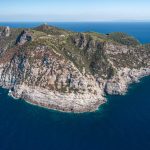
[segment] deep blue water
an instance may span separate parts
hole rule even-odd
[[[7,96],[8,91],[0,88],[0,150],[71,150],[150,150],[150,77],[145,77],[140,83],[131,85],[126,96],[109,96],[107,103],[100,107],[99,111],[93,113],[75,114],[71,114],[54,111],[31,105],[21,100],[14,100]],[[99,24],[101,23],[81,23],[81,27],[78,23],[56,23],[57,26],[77,31],[86,31],[90,30],[103,32],[104,33],[115,31],[124,31],[137,37],[142,43],[150,42],[149,35],[150,37],[149,23],[133,23],[131,24],[127,23],[123,24],[111,23]],[[37,25],[37,23],[33,24],[20,24],[12,23],[8,25],[15,27],[28,27]]]
[[[93,31],[103,33],[118,32],[124,32],[136,37],[137,39],[143,43],[150,43],[150,22],[131,22],[133,23],[128,22],[124,23],[125,22],[118,22],[120,23],[114,22],[104,22],[98,23],[100,22],[94,23],[81,23],[79,22],[75,23],[69,22],[71,23],[52,22],[47,24],[52,25],[66,29],[79,32],[89,31]],[[23,28],[35,27],[44,23],[38,22],[31,23],[31,22],[29,23],[0,23],[0,26],[4,26],[8,25],[15,28],[21,27],[20,28],[24,27]]]

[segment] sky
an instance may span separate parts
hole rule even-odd
[[[89,21],[87,22],[108,21],[150,21],[150,0],[0,0],[0,20],[1,22],[26,21],[35,21],[58,22],[78,22],[82,21],[84,22]]]

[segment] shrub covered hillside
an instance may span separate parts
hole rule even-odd
[[[26,29],[18,28],[18,29],[6,27],[0,27],[0,84],[3,86],[13,90],[15,97],[20,97],[32,101],[39,98],[41,95],[42,102],[35,102],[41,105],[47,105],[45,99],[49,98],[41,93],[51,93],[51,97],[58,100],[60,96],[57,97],[55,92],[66,94],[64,98],[69,110],[76,111],[78,107],[76,106],[79,102],[81,108],[83,102],[81,101],[84,99],[87,102],[84,109],[97,105],[103,102],[97,101],[97,97],[101,97],[104,93],[107,82],[112,80],[112,83],[120,80],[120,76],[125,76],[128,70],[129,77],[126,79],[132,78],[133,73],[129,72],[129,70],[139,70],[142,68],[150,68],[150,48],[149,44],[142,45],[138,40],[124,33],[119,33],[101,34],[93,32],[78,33],[76,32],[68,31],[51,26],[45,25],[38,26],[40,27]],[[65,109],[63,103],[56,104],[56,101],[48,101],[53,109],[61,106],[60,110]],[[113,85],[115,89],[113,89],[111,84],[109,91],[116,93],[116,91],[121,89],[120,85]],[[71,93],[76,93],[80,95],[72,95],[72,105],[66,97]],[[34,92],[39,93],[38,97],[34,97],[38,94],[31,96]],[[78,102],[73,100],[78,98]],[[50,92],[45,92],[46,89]],[[82,98],[83,95],[87,95]]]

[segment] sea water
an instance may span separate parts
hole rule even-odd
[[[128,93],[124,96],[108,96],[108,102],[100,107],[98,111],[91,113],[78,114],[66,113],[50,110],[29,104],[21,100],[15,100],[8,96],[8,90],[0,88],[0,150],[150,150],[150,77],[146,77],[140,80],[140,83],[133,83],[129,88]],[[63,28],[75,31],[92,31],[106,33],[120,31],[122,31],[132,35],[139,39],[143,43],[150,42],[150,23],[48,23]],[[8,25],[12,27],[33,27],[42,23],[0,23],[0,25]]]

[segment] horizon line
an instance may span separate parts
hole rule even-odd
[[[150,20],[141,20],[143,21],[139,20],[135,21],[136,20],[131,21],[133,20],[129,21],[131,20],[118,21],[120,20],[116,21],[0,21],[0,23],[108,23],[106,22],[111,23],[150,23]]]

